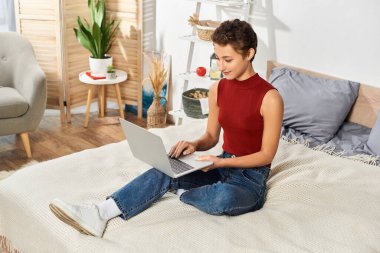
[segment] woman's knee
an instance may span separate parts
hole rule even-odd
[[[260,196],[253,196],[247,192],[243,192],[239,189],[233,186],[227,186],[220,183],[212,186],[204,187],[195,189],[188,191],[181,195],[181,201],[194,206],[202,211],[212,215],[226,215],[233,216],[242,214],[260,209],[262,206],[262,201]]]
[[[207,186],[195,188],[183,193],[179,199],[183,202],[192,205],[198,209],[209,214],[216,215],[221,215],[225,214],[225,211],[230,205],[228,198],[223,192],[215,188],[219,188],[220,187],[213,185],[211,186]]]
[[[164,183],[170,184],[170,177],[158,170],[154,168],[151,168],[139,176],[139,179],[144,181],[154,183],[154,182],[159,183],[159,182]]]
[[[216,215],[222,215],[235,216],[258,210],[262,207],[262,202],[261,197],[257,196],[255,198],[251,196],[237,196],[232,193],[229,197],[227,192],[225,197],[218,198],[214,203],[214,205],[210,213]],[[242,198],[252,199],[249,201],[245,201],[247,200]]]
[[[155,168],[152,168],[148,170],[144,173],[142,175],[146,174],[152,177],[160,178],[162,177],[166,177],[168,176],[159,170]]]

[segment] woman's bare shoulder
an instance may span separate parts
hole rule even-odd
[[[278,91],[279,90],[274,89],[270,89],[265,95],[263,99],[263,102],[272,104],[273,103],[283,103],[282,97]]]
[[[270,89],[265,95],[262,102],[261,111],[262,116],[263,114],[263,112],[267,111],[268,112],[272,112],[276,111],[281,114],[282,114],[284,109],[284,105],[283,100],[279,92],[275,89]]]

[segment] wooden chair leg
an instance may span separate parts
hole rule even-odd
[[[28,133],[26,132],[20,134],[24,147],[26,152],[27,158],[31,158],[32,157],[30,144],[29,139]]]

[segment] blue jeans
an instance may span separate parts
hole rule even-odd
[[[117,205],[122,212],[121,218],[128,219],[138,214],[146,209],[157,200],[170,190],[184,189],[188,190],[181,195],[180,200],[185,203],[193,206],[209,214],[216,215],[238,215],[260,209],[264,204],[266,189],[266,182],[269,176],[270,169],[266,166],[262,167],[245,169],[233,168],[219,168],[211,170],[207,172],[197,171],[178,178],[172,178],[154,168],[147,171],[136,178],[114,193],[110,197],[114,199]],[[219,157],[226,158],[233,156],[225,152]]]

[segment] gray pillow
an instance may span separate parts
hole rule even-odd
[[[379,111],[376,122],[371,131],[367,142],[367,145],[373,153],[379,156],[380,156],[380,111]]]
[[[285,106],[283,121],[283,125],[310,135],[322,142],[328,142],[335,134],[347,116],[358,94],[359,83],[345,80],[336,80],[313,77],[289,68],[282,67],[272,69],[269,81],[278,89],[283,98]]]

